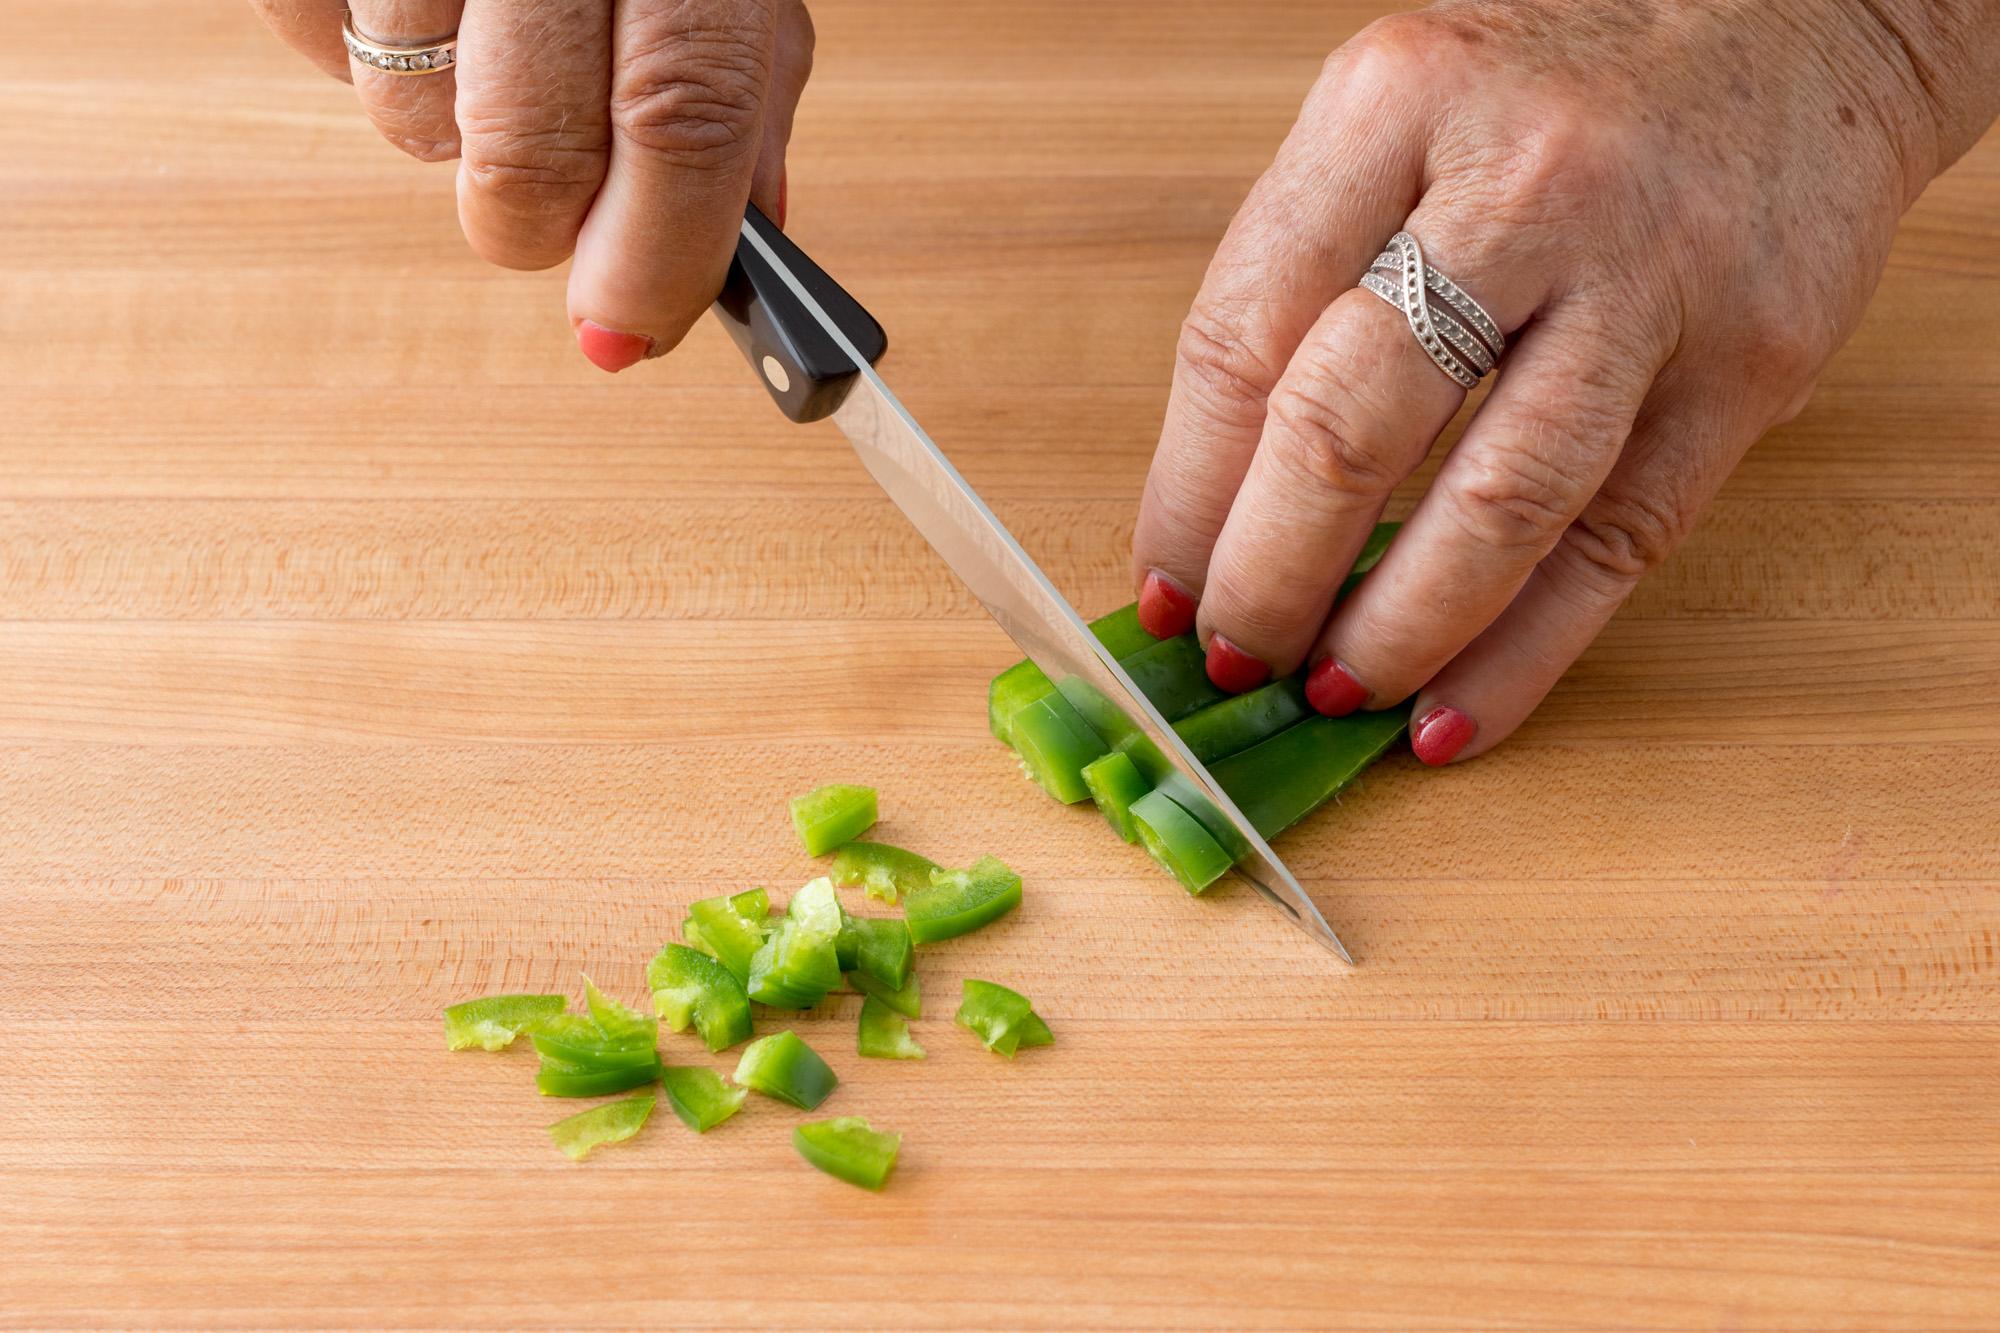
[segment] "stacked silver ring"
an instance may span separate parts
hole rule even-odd
[[[1414,234],[1398,231],[1359,284],[1405,314],[1413,335],[1438,367],[1464,388],[1473,389],[1484,375],[1494,369],[1505,347],[1504,336],[1485,310],[1456,283],[1424,262],[1420,244]],[[1441,304],[1432,306],[1433,295]]]
[[[420,45],[385,45],[366,38],[356,31],[350,13],[343,21],[343,40],[350,57],[358,63],[394,76],[406,77],[439,73],[456,65],[456,35]]]

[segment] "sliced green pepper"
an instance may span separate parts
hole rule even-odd
[[[529,1033],[535,1048],[545,1061],[552,1061],[581,1070],[622,1070],[651,1068],[657,1060],[653,1038],[636,1034],[613,1036],[607,1033],[591,1018],[573,1015],[559,1015],[542,1021]]]
[[[835,853],[829,873],[832,882],[839,887],[862,887],[870,898],[895,904],[900,896],[928,886],[930,872],[938,868],[936,863],[914,852],[887,844],[855,840],[844,845]]]
[[[732,1079],[737,1084],[805,1110],[815,1109],[837,1086],[838,1078],[824,1060],[793,1032],[787,1030],[754,1040],[745,1049]]]
[[[741,1107],[747,1095],[747,1089],[729,1086],[713,1069],[696,1066],[664,1066],[661,1081],[671,1108],[680,1120],[698,1133],[703,1133],[733,1116]]]
[[[1107,750],[1104,740],[1088,725],[1070,702],[1058,693],[1053,692],[1023,707],[1013,720],[1012,740],[1027,775],[1055,799],[1071,804],[1090,797],[1081,777],[1082,768]]]
[[[1408,711],[1398,710],[1352,714],[1341,718],[1317,717],[1302,722],[1250,749],[1216,762],[1210,772],[1263,837],[1271,838],[1329,800],[1396,742],[1408,725]]]
[[[768,923],[768,896],[765,890],[757,888],[729,897],[718,897],[699,900],[690,905],[688,918],[682,925],[683,936],[689,944],[716,959],[747,985],[751,960],[773,929]]]
[[[847,784],[827,784],[790,801],[790,811],[793,822],[808,855],[821,855],[858,836],[875,823],[878,816],[877,793],[874,788]]]
[[[562,1015],[568,1005],[562,995],[528,994],[508,994],[485,997],[452,1005],[443,1010],[448,1049],[453,1051],[476,1047],[490,1051],[505,1049],[524,1031],[547,1019]]]
[[[610,1041],[642,1042],[649,1047],[657,1045],[658,1020],[644,1015],[607,996],[586,976],[586,1004],[591,1019]]]
[[[858,993],[877,999],[896,1012],[912,1019],[921,1017],[921,999],[918,974],[912,969],[905,985],[901,989],[891,990],[878,980],[858,972],[847,973],[846,981]]]
[[[1288,677],[1210,705],[1175,723],[1175,730],[1198,759],[1208,764],[1256,745],[1296,723],[1315,715],[1299,677]]]
[[[795,1126],[793,1137],[796,1149],[805,1160],[820,1170],[846,1182],[879,1192],[895,1167],[901,1135],[878,1132],[860,1117],[838,1117]]]
[[[860,1013],[858,1029],[858,1053],[865,1057],[891,1059],[923,1059],[927,1053],[911,1036],[905,1019],[879,999],[871,996],[864,1000]]]
[[[1190,893],[1198,894],[1232,868],[1231,858],[1194,816],[1173,801],[1163,790],[1155,789],[1130,807],[1144,846]]]
[[[913,942],[906,924],[899,920],[848,917],[843,914],[843,923],[836,939],[838,961],[842,972],[853,971],[870,976],[893,989],[900,989],[908,981],[913,957]]]
[[[1113,751],[1094,760],[1082,770],[1082,776],[1100,812],[1124,841],[1134,844],[1138,837],[1130,812],[1130,805],[1152,788],[1125,751]]]
[[[595,1097],[621,1092],[657,1080],[661,1067],[656,1055],[649,1065],[630,1068],[608,1068],[584,1066],[544,1055],[536,1076],[537,1088],[543,1095],[562,1097]]]
[[[997,738],[1012,745],[1011,723],[1021,707],[1052,692],[1055,686],[1034,662],[1023,659],[996,677],[989,688],[989,727]],[[1135,603],[1123,606],[1089,623],[1092,632],[1115,660],[1121,660],[1160,642],[1139,625]]]
[[[720,1051],[752,1035],[752,1021],[748,998],[742,983],[719,961],[686,945],[668,944],[653,959],[647,972],[656,1012],[672,1032],[683,1031],[692,1023],[711,1051]]]
[[[1140,690],[1169,722],[1176,722],[1200,709],[1230,697],[1208,679],[1204,652],[1191,633],[1161,642],[1120,663]]]
[[[905,902],[905,919],[913,942],[927,944],[969,933],[999,918],[1020,905],[1022,878],[995,857],[985,856],[966,869],[934,871],[931,887],[911,895]]]
[[[1029,999],[1008,988],[983,980],[967,978],[963,984],[963,999],[954,1021],[976,1034],[989,1050],[1011,1058],[1022,1045],[1045,1045],[1053,1042],[1053,1036],[1034,1012]]]
[[[593,1108],[550,1125],[548,1132],[556,1146],[573,1160],[581,1160],[597,1147],[626,1140],[636,1135],[646,1122],[655,1104],[653,1095],[640,1095]]]
[[[816,1005],[841,982],[841,972],[838,959],[838,942],[843,914],[831,881],[823,876],[802,887],[794,896],[784,919],[752,959],[748,989],[750,998],[774,1007],[805,1009]]]

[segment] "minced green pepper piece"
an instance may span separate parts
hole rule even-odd
[[[1315,717],[1300,723],[1250,749],[1217,762],[1209,771],[1262,836],[1269,839],[1330,799],[1398,741],[1408,724],[1408,709],[1358,713],[1341,718]]]
[[[1296,723],[1316,715],[1306,697],[1302,680],[1297,676],[1281,679],[1210,705],[1176,722],[1173,727],[1201,763],[1208,764],[1256,745]]]
[[[805,1110],[815,1109],[836,1087],[838,1078],[824,1060],[793,1032],[787,1030],[754,1040],[745,1049],[732,1079],[738,1084]]]
[[[843,924],[835,942],[840,969],[866,974],[894,989],[900,989],[908,980],[913,958],[913,943],[905,922],[898,920],[847,917],[843,913]]]
[[[784,919],[752,959],[748,991],[750,998],[775,1007],[799,1009],[812,1008],[840,983],[841,973],[838,958],[838,942],[843,914],[830,879],[823,877],[809,882],[794,895]]]
[[[966,869],[934,871],[930,888],[911,895],[904,903],[905,919],[913,942],[921,945],[966,934],[995,920],[1020,905],[1022,884],[1020,876],[995,857],[985,856]]]
[[[713,1069],[697,1066],[665,1066],[661,1073],[661,1082],[671,1108],[680,1120],[698,1133],[703,1133],[731,1117],[740,1109],[747,1095],[747,1089],[729,1086]]]
[[[562,995],[530,994],[509,994],[484,997],[452,1005],[443,1010],[448,1049],[454,1051],[476,1047],[490,1051],[505,1049],[524,1031],[547,1019],[564,1014],[568,1003]]]
[[[1124,841],[1135,844],[1139,836],[1130,814],[1130,805],[1152,788],[1126,752],[1114,751],[1096,759],[1082,770],[1082,776],[1100,812]]]
[[[629,1068],[606,1068],[585,1066],[544,1055],[536,1076],[537,1088],[543,1095],[563,1097],[593,1097],[622,1092],[655,1080],[659,1077],[661,1066],[656,1054],[648,1065]]]
[[[1132,812],[1146,850],[1192,893],[1197,895],[1231,869],[1231,858],[1194,816],[1185,810],[1158,788],[1133,804]]]
[[[921,1017],[921,998],[918,974],[912,969],[905,985],[899,989],[892,990],[876,979],[859,972],[851,972],[846,975],[846,981],[856,992],[879,1000],[897,1013],[913,1019]]]
[[[556,1146],[573,1160],[581,1160],[597,1147],[630,1139],[643,1127],[654,1107],[655,1099],[652,1095],[639,1095],[590,1109],[549,1126],[549,1133]]]
[[[920,855],[902,848],[876,842],[854,841],[844,845],[836,851],[828,873],[832,881],[838,887],[862,887],[870,898],[895,904],[899,896],[928,886],[930,872],[938,868],[936,863]]]
[[[668,944],[653,959],[647,972],[656,1012],[674,1033],[693,1025],[711,1051],[722,1050],[752,1035],[752,1021],[748,998],[743,985],[720,961],[685,945]]]
[[[609,1040],[641,1042],[650,1047],[657,1044],[658,1020],[644,1015],[607,996],[586,975],[585,980],[587,1009],[592,1020]]]
[[[559,1015],[542,1021],[529,1034],[538,1053],[546,1060],[553,1060],[580,1070],[601,1070],[647,1068],[656,1062],[654,1037],[642,1034],[610,1035],[591,1018],[577,1015]]]
[[[877,791],[870,787],[846,784],[827,784],[790,801],[790,811],[793,822],[808,855],[821,855],[858,836],[875,823],[878,816]]]
[[[911,1037],[906,1020],[880,1000],[871,996],[864,1000],[859,1016],[857,1049],[860,1056],[889,1059],[923,1059],[926,1055],[924,1049]]]
[[[1033,1012],[1031,1002],[1017,992],[992,982],[968,978],[963,982],[963,999],[954,1021],[976,1034],[990,1051],[1012,1058],[1021,1044],[1044,1045],[1054,1041],[1051,1033]]]
[[[730,897],[703,898],[690,905],[688,918],[682,923],[682,934],[687,943],[716,959],[747,985],[751,960],[774,928],[768,922],[768,894],[759,887]]]
[[[879,1192],[895,1167],[901,1135],[876,1131],[860,1117],[838,1117],[816,1122],[808,1122],[795,1127],[793,1137],[795,1148],[806,1161],[825,1173],[852,1184]]]
[[[1107,750],[1106,744],[1063,695],[1054,692],[1024,707],[1013,719],[1012,740],[1027,775],[1055,799],[1069,804],[1088,799],[1089,793],[1081,777],[1082,768]]]

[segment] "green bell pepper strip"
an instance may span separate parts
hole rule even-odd
[[[680,1032],[693,1024],[710,1051],[722,1050],[752,1035],[752,1020],[748,997],[742,983],[718,960],[685,945],[669,944],[649,963],[648,982],[652,990],[655,1010],[671,1031]]]
[[[900,896],[928,886],[930,872],[939,868],[935,862],[906,849],[876,842],[853,841],[838,849],[830,866],[829,877],[838,887],[863,887],[867,896],[894,905]]]
[[[1011,1059],[1030,1032],[1037,1038],[1032,1044],[1047,1044],[1053,1040],[1046,1027],[1033,1013],[1031,1002],[1017,992],[992,982],[969,978],[964,980],[962,1004],[955,1016],[956,1023],[974,1033],[988,1049]]]
[[[874,1191],[882,1190],[894,1168],[902,1136],[876,1131],[860,1117],[838,1117],[796,1126],[793,1133],[794,1147],[807,1162],[825,1173],[852,1184]]]
[[[874,788],[847,784],[827,784],[790,801],[790,810],[792,821],[808,855],[821,855],[858,836],[876,822],[878,815],[877,793]]]
[[[630,1139],[644,1126],[656,1103],[653,1095],[639,1095],[590,1109],[549,1126],[548,1132],[557,1147],[573,1160],[581,1160],[597,1147]]]
[[[1343,718],[1313,717],[1252,748],[1217,762],[1209,771],[1262,836],[1270,839],[1334,796],[1396,742],[1408,725],[1407,709],[1353,714]]]
[[[1011,730],[1012,720],[1021,707],[1052,692],[1054,687],[1047,676],[1031,661],[1023,659],[996,677],[989,688],[989,726],[995,737],[1012,745]],[[1135,603],[1123,606],[1089,623],[1092,632],[1114,659],[1122,660],[1160,641],[1140,627]]]
[[[658,1020],[642,1014],[605,995],[587,975],[585,976],[586,1004],[591,1019],[610,1041],[642,1042],[649,1047],[657,1045]]]
[[[905,922],[898,920],[844,917],[840,932],[836,939],[836,950],[841,971],[867,975],[898,991],[908,980],[913,959],[913,943]]]
[[[1232,859],[1194,816],[1177,804],[1164,790],[1156,789],[1133,804],[1132,811],[1144,848],[1192,894],[1199,894],[1231,869]]]
[[[737,1084],[805,1110],[815,1109],[834,1089],[840,1081],[824,1060],[793,1032],[788,1030],[753,1040],[745,1049],[732,1079]]]
[[[1045,1021],[1037,1014],[1031,1012],[1027,1020],[1020,1026],[1018,1048],[1023,1049],[1050,1045],[1054,1044],[1055,1038]]]
[[[699,900],[690,905],[688,918],[682,923],[682,934],[688,944],[717,959],[743,983],[747,984],[751,961],[773,929],[768,923],[768,895],[760,887],[736,895]]]
[[[448,1050],[456,1051],[476,1047],[489,1051],[505,1049],[523,1032],[543,1021],[564,1014],[568,1003],[562,995],[530,994],[508,994],[480,998],[448,1006],[443,1010]]]
[[[665,1066],[661,1073],[661,1083],[673,1111],[680,1120],[697,1133],[703,1133],[733,1116],[741,1107],[747,1095],[747,1089],[728,1085],[713,1069],[697,1066]]]
[[[1230,697],[1208,679],[1204,651],[1191,633],[1173,639],[1165,640],[1120,663],[1139,688],[1169,722],[1176,722],[1204,708]]]
[[[816,1005],[842,980],[837,949],[843,914],[830,879],[822,877],[803,886],[794,896],[784,919],[752,959],[747,990],[751,999],[775,1007],[803,1009]]]
[[[864,1057],[890,1059],[924,1059],[927,1052],[911,1037],[906,1020],[879,999],[871,996],[864,1000],[859,1017],[857,1046],[858,1054]]]
[[[1080,775],[1083,767],[1108,750],[1105,743],[1064,696],[1054,691],[1024,707],[1014,718],[1012,733],[1013,743],[1027,775],[1049,795],[1066,804],[1088,799],[1089,793]]]
[[[959,936],[985,926],[1020,905],[1022,878],[995,857],[985,856],[966,869],[934,871],[931,887],[909,896],[904,903],[905,920],[914,943],[921,945]]]
[[[1336,593],[1336,605],[1347,598],[1359,585],[1365,575],[1375,567],[1386,554],[1394,537],[1402,525],[1400,522],[1384,522],[1376,525]]]
[[[537,1088],[542,1095],[562,1097],[593,1097],[618,1093],[657,1080],[662,1068],[656,1056],[647,1066],[628,1068],[593,1068],[581,1066],[544,1055],[536,1077]]]
[[[891,990],[878,980],[858,972],[847,973],[846,980],[855,991],[867,997],[878,999],[894,1011],[912,1019],[921,1018],[921,998],[918,974],[912,970],[905,985],[901,989]]]
[[[1297,676],[1281,679],[1199,710],[1174,724],[1176,732],[1200,761],[1206,765],[1249,748],[1316,714],[1306,697],[1302,680]]]
[[[1093,761],[1082,770],[1082,776],[1099,811],[1124,841],[1135,844],[1138,835],[1130,814],[1130,805],[1152,788],[1125,751],[1113,751]]]
[[[538,1054],[581,1070],[611,1070],[649,1067],[657,1060],[653,1038],[637,1034],[617,1036],[608,1035],[594,1020],[584,1016],[560,1015],[540,1022],[529,1034]]]

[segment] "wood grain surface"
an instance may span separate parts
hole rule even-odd
[[[490,272],[456,236],[449,171],[400,160],[334,85],[277,47],[241,4],[198,0],[6,0],[0,20],[0,1325],[1996,1327],[2000,1312],[2000,139],[1989,138],[1911,211],[1873,309],[1804,415],[1756,449],[1700,529],[1509,747],[1444,773],[1396,757],[1283,845],[1363,964],[1343,972],[1240,889],[1188,900],[1085,811],[1054,810],[985,734],[982,688],[1010,647],[875,489],[833,432],[783,423],[713,326],[667,361],[609,380],[572,352],[557,274]],[[816,0],[821,55],[792,161],[794,231],[892,330],[891,379],[1085,610],[1125,600],[1124,554],[1182,314],[1212,246],[1330,47],[1372,15],[1367,5],[1269,0]],[[1026,905],[1004,925],[924,954],[926,1063],[857,1061],[849,997],[797,1024],[847,1080],[830,1105],[906,1134],[901,1174],[880,1198],[812,1173],[788,1146],[793,1115],[767,1101],[699,1140],[668,1117],[579,1167],[550,1148],[528,1053],[446,1055],[438,1008],[493,989],[577,989],[583,969],[629,998],[692,897],[811,875],[782,814],[786,796],[828,778],[879,783],[889,837],[951,861],[996,851],[1028,876]],[[1005,1065],[949,1023],[962,976],[995,978],[1033,995],[1060,1042]]]

